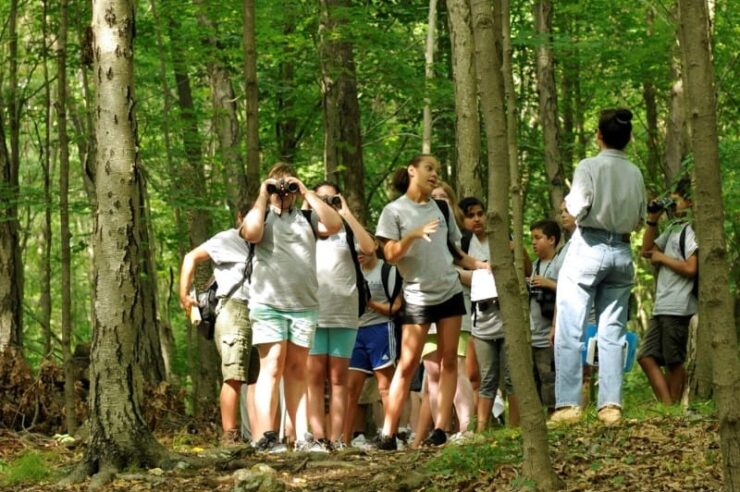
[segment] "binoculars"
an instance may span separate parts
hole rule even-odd
[[[340,209],[342,208],[342,204],[341,199],[338,195],[333,195],[335,196],[328,197],[324,197],[323,200],[328,204],[336,208],[336,209]]]
[[[676,202],[672,198],[668,197],[664,197],[651,201],[647,206],[647,211],[650,213],[655,213],[668,208],[675,206]]]
[[[269,194],[274,194],[276,193],[282,196],[293,193],[297,193],[299,191],[299,187],[297,183],[293,182],[289,182],[282,178],[281,178],[276,185],[271,183],[267,185],[266,189]]]

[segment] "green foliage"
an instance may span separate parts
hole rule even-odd
[[[522,459],[521,440],[520,432],[507,429],[489,430],[473,442],[461,446],[451,445],[444,447],[438,455],[427,463],[427,468],[430,472],[446,477],[452,476],[461,481],[474,478],[485,472],[493,473],[496,467],[505,464],[517,463]]]
[[[54,453],[50,452],[28,451],[16,456],[11,460],[7,462],[0,460],[0,485],[5,486],[15,486],[25,484],[31,484],[43,481],[47,481],[61,475],[59,471],[55,469],[55,465],[59,462],[59,457]]]

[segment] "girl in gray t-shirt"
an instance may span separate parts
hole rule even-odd
[[[462,316],[465,312],[462,290],[454,264],[470,269],[482,268],[487,270],[490,266],[465,254],[455,244],[460,240],[460,232],[449,208],[431,199],[432,190],[437,186],[439,163],[432,155],[420,155],[413,158],[406,168],[398,170],[394,178],[394,186],[403,195],[385,207],[379,219],[376,235],[381,240],[386,260],[397,265],[404,279],[404,299],[402,348],[398,367],[391,385],[382,433],[378,447],[382,449],[394,449],[399,417],[431,323],[436,323],[438,328],[438,349],[441,371],[437,420],[433,431],[425,441],[426,445],[441,445],[447,441],[443,429],[449,428],[457,375],[457,348]]]

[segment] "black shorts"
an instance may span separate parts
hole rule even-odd
[[[429,324],[447,318],[457,316],[463,316],[467,314],[464,301],[463,293],[459,292],[447,300],[439,304],[426,306],[407,303],[404,304],[403,313],[401,317],[403,324]]]
[[[641,345],[637,358],[653,357],[660,366],[669,366],[684,363],[686,356],[689,324],[692,316],[657,315],[650,319],[649,326]]]

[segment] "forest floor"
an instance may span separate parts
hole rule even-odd
[[[521,478],[521,440],[519,431],[499,427],[462,445],[448,445],[438,450],[408,450],[391,453],[350,450],[328,455],[293,453],[271,456],[256,455],[247,447],[224,450],[202,441],[203,437],[186,433],[157,437],[172,451],[185,458],[199,458],[202,466],[196,467],[177,460],[171,470],[127,470],[103,490],[134,492],[152,490],[162,491],[303,490],[385,491],[402,490],[528,490],[531,485]],[[721,489],[721,458],[716,420],[702,412],[690,412],[654,407],[653,411],[644,412],[637,418],[627,417],[618,427],[605,427],[596,421],[592,410],[582,424],[549,429],[550,453],[554,469],[568,491],[704,491]],[[52,490],[86,491],[87,483],[64,488],[56,486],[57,481],[67,474],[82,457],[83,446],[71,446],[57,439],[37,434],[0,432],[0,490],[29,492]],[[238,470],[251,468],[260,462],[273,468],[272,485],[244,482],[236,489]]]

